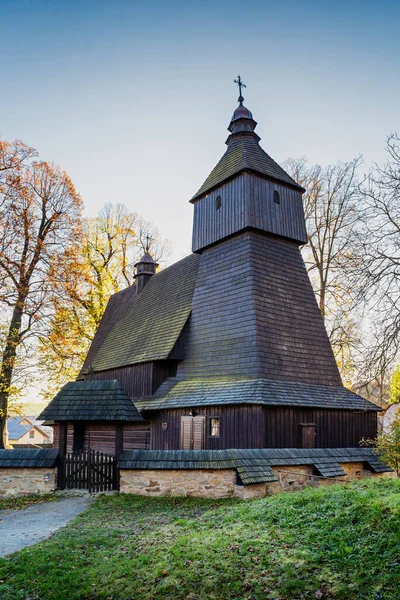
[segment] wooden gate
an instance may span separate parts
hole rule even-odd
[[[90,449],[85,449],[78,452],[67,453],[65,464],[65,487],[68,489],[85,489],[92,493],[97,492],[101,492],[119,489],[119,475],[117,467],[117,461],[114,456]]]

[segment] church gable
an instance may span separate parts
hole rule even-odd
[[[191,312],[192,299],[200,256],[193,254],[153,276],[140,293],[136,294],[135,287],[129,288],[130,292],[123,297],[122,302],[111,302],[110,308],[106,312],[98,332],[95,337],[90,351],[82,374],[92,371],[102,371],[145,362],[167,360],[176,347],[178,340]]]

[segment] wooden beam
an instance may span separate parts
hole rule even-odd
[[[58,470],[57,485],[59,489],[65,489],[65,477],[67,445],[67,436],[68,422],[61,422],[59,425],[59,449],[58,466]]]

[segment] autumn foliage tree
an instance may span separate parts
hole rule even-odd
[[[52,312],[50,327],[41,337],[39,348],[42,366],[48,384],[47,395],[51,396],[59,386],[69,380],[76,378],[111,295],[134,283],[134,264],[138,261],[146,247],[158,262],[167,252],[167,244],[161,241],[157,232],[150,223],[146,223],[138,214],[129,212],[124,205],[106,204],[97,217],[83,219],[81,243],[68,249],[67,256],[54,265],[62,284],[51,298]]]
[[[41,333],[49,316],[48,302],[59,285],[55,264],[65,257],[77,241],[81,201],[68,175],[57,166],[36,160],[37,152],[21,142],[8,143],[0,140],[0,229],[2,233],[0,240],[0,296],[5,334],[2,341],[0,371],[0,448],[3,447],[5,424],[13,383],[17,358],[28,339]]]

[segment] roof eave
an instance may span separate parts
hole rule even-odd
[[[199,200],[214,190],[232,180],[240,174],[246,172],[257,175],[263,179],[285,186],[300,192],[303,194],[307,190],[298,184],[288,182],[280,179],[265,175],[266,174],[255,169],[243,168],[226,178],[222,180],[216,184],[211,186],[204,190],[203,191],[202,186],[197,193],[191,198],[190,203],[195,204]]]

